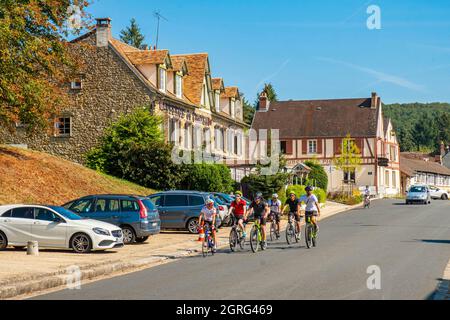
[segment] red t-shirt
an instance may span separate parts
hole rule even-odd
[[[234,215],[237,216],[242,216],[244,215],[244,211],[246,207],[246,203],[242,198],[237,204],[236,200],[231,203],[231,207],[234,208]]]

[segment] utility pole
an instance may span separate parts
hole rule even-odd
[[[160,11],[155,11],[153,15],[154,15],[155,19],[156,17],[158,21],[157,23],[157,27],[156,42],[156,50],[158,47],[159,38],[160,20],[162,19],[166,21],[169,21],[165,17],[160,14]]]

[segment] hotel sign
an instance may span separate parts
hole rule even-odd
[[[191,122],[200,123],[205,126],[211,126],[212,122],[212,119],[203,116],[195,113],[194,111],[188,110],[185,109],[177,106],[171,105],[164,103],[163,102],[160,106],[160,110],[169,114],[177,117],[180,119],[184,119]]]

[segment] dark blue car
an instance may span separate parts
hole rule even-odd
[[[161,223],[158,211],[152,202],[146,197],[130,195],[91,195],[66,203],[63,207],[83,217],[96,220],[102,221],[116,225],[122,228],[123,232],[124,243],[145,242],[151,235],[160,233]]]

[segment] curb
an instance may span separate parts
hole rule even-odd
[[[103,262],[99,264],[87,265],[80,267],[81,273],[79,279],[80,281],[93,280],[100,277],[114,274],[114,273],[134,271],[144,267],[149,267],[156,264],[161,264],[170,260],[175,260],[186,257],[195,255],[199,252],[198,248],[189,248],[174,254],[162,255],[136,259],[128,262],[119,260]],[[17,278],[0,282],[0,300],[11,299],[19,296],[32,294],[37,292],[64,286],[68,285],[68,276],[65,268],[53,273],[40,274],[18,277]],[[329,213],[320,220],[322,220],[340,213],[349,211],[356,208],[360,207],[360,205],[342,207]],[[225,243],[218,248],[228,247],[228,243]]]

